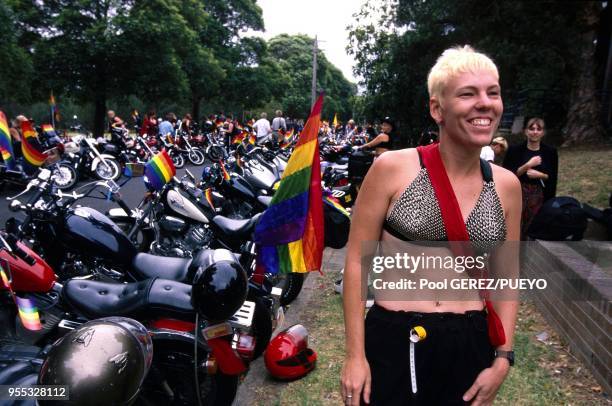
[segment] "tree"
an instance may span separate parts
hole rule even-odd
[[[0,21],[4,21],[0,28],[0,65],[0,105],[5,101],[11,100],[28,101],[30,97],[30,89],[33,72],[31,57],[25,50],[19,46],[20,32],[17,28],[15,14],[8,4],[0,3]]]
[[[269,57],[274,59],[286,75],[283,84],[283,91],[275,95],[275,99],[280,103],[283,110],[287,115],[294,117],[307,117],[311,106],[312,49],[313,39],[303,35],[292,35],[282,34],[268,40]],[[331,118],[336,113],[341,117],[349,118],[352,113],[350,99],[356,92],[356,86],[346,80],[339,69],[332,65],[320,50],[317,55],[317,80],[318,89],[325,92],[325,101],[322,116]]]

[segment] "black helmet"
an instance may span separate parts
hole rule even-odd
[[[136,321],[122,317],[109,317],[89,322],[72,331],[54,343],[43,364],[37,382],[42,385],[67,385],[69,400],[56,401],[57,404],[80,405],[128,405],[134,401],[152,362],[153,350],[152,340],[146,328]],[[41,400],[39,404],[55,404],[55,401],[45,401]]]
[[[192,271],[194,275],[192,290],[192,305],[197,312],[212,321],[219,321],[228,319],[240,308],[246,299],[248,287],[247,275],[236,258],[230,251],[223,249],[215,250],[202,250],[192,263]]]
[[[395,123],[393,119],[391,117],[387,116],[388,117],[384,117],[381,121],[381,125],[383,123],[387,123],[391,126],[394,131],[395,127]]]

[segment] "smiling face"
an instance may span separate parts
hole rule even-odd
[[[473,73],[469,72],[460,74],[450,79],[440,97],[432,97],[430,101],[430,111],[432,116],[440,126],[442,133],[446,134],[457,142],[481,147],[490,143],[493,135],[499,124],[503,110],[500,87],[495,74],[485,70],[480,70]]]
[[[386,122],[383,122],[381,125],[381,129],[383,133],[389,134],[392,130],[393,129],[392,125]]]
[[[536,121],[532,123],[525,129],[525,133],[527,137],[529,142],[534,143],[539,143],[544,135],[544,129],[540,122]]]

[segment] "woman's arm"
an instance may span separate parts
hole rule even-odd
[[[520,222],[522,202],[521,197],[521,188],[519,180],[510,172],[498,167],[494,168],[494,178],[497,186],[497,190],[504,210],[507,232],[507,241],[491,256],[490,267],[494,273],[491,277],[512,279],[519,277],[519,258]],[[473,400],[472,406],[491,405],[510,368],[509,361],[504,358],[495,358],[491,367],[486,369],[481,372],[472,386],[463,397],[465,401]],[[492,297],[493,306],[500,319],[503,326],[506,339],[505,344],[496,348],[498,350],[510,351],[513,347],[513,338],[518,308],[518,296],[516,291],[510,292],[506,291]]]
[[[394,174],[394,178],[401,178],[402,173],[396,169],[397,161],[405,162],[405,158],[397,159],[402,150],[396,153],[387,154],[376,160],[366,176],[357,199],[351,225],[347,250],[343,281],[343,300],[345,327],[345,340],[346,356],[342,376],[342,395],[349,405],[359,405],[362,391],[364,400],[369,403],[370,383],[370,373],[368,364],[365,357],[364,338],[364,317],[365,299],[362,295],[362,282],[361,259],[361,248],[362,242],[379,240],[383,224],[389,204],[394,192],[394,186],[388,174]]]
[[[381,143],[389,141],[389,135],[384,133],[381,133],[371,141],[361,146],[361,148],[370,148],[375,147]]]

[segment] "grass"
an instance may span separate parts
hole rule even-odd
[[[497,397],[495,405],[612,405],[611,401],[601,394],[601,388],[580,362],[567,352],[567,347],[545,322],[532,304],[524,303],[520,307],[515,338],[515,350],[517,354],[517,363],[511,370]],[[275,400],[266,399],[266,403],[255,400],[254,404],[291,405],[309,406],[314,405],[341,405],[342,401],[339,391],[339,381],[344,355],[344,335],[342,305],[341,297],[333,291],[333,281],[339,274],[330,272],[323,276],[321,282],[322,288],[315,291],[311,300],[312,304],[306,312],[304,323],[309,326],[309,345],[318,352],[317,368],[303,379],[284,384]],[[544,330],[550,335],[545,343],[538,341],[535,336]]]
[[[608,207],[609,196],[612,191],[612,146],[608,145],[565,148],[559,148],[559,166],[557,196],[573,196],[583,203],[587,203],[596,207],[603,208]]]

